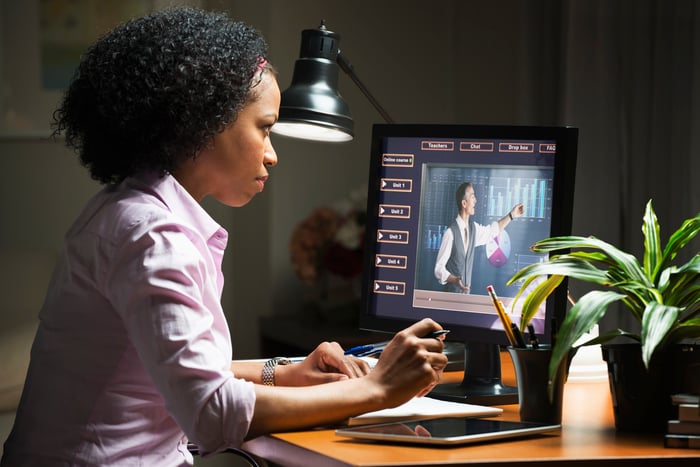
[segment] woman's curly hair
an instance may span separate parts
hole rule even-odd
[[[223,14],[188,8],[177,8],[158,12],[124,23],[105,35],[87,50],[60,106],[54,114],[54,134],[65,134],[66,145],[74,149],[93,178],[105,184],[117,183],[129,176],[142,171],[171,172],[184,158],[192,158],[221,131],[235,120],[240,110],[255,94],[250,90],[260,81],[254,77],[266,61],[267,44],[259,32],[240,22],[235,22]]]

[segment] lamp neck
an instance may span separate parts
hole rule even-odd
[[[394,121],[388,113],[359,78],[355,72],[353,66],[345,56],[338,50],[337,61],[338,65],[352,80],[357,86],[363,94],[370,102],[373,106],[384,119],[386,123],[392,124]]]

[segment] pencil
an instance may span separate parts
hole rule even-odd
[[[487,290],[491,298],[495,308],[501,321],[508,340],[513,347],[518,347],[518,343],[512,330],[512,323],[503,306],[496,294],[492,285],[487,286]]]

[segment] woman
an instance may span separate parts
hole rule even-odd
[[[2,465],[191,465],[187,442],[195,443],[203,454],[217,452],[264,433],[339,422],[358,413],[394,406],[425,392],[437,382],[446,363],[441,340],[419,338],[441,327],[426,319],[395,335],[372,372],[363,361],[345,357],[338,343],[323,343],[302,362],[289,365],[231,362],[231,340],[220,302],[223,279],[220,268],[228,235],[198,204],[208,195],[233,208],[247,204],[263,188],[277,157],[270,141],[270,129],[277,120],[281,92],[266,57],[266,43],[256,31],[223,15],[191,9],[174,9],[131,21],[108,33],[87,51],[56,115],[57,126],[92,176],[106,186],[86,206],[66,235],[64,249],[48,291],[32,351],[31,362],[15,424],[6,444]]]

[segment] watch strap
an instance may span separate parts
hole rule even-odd
[[[277,365],[287,365],[292,363],[291,360],[284,358],[280,357],[276,357],[269,360],[267,360],[263,366],[261,377],[262,384],[269,386],[275,386],[275,369]]]

